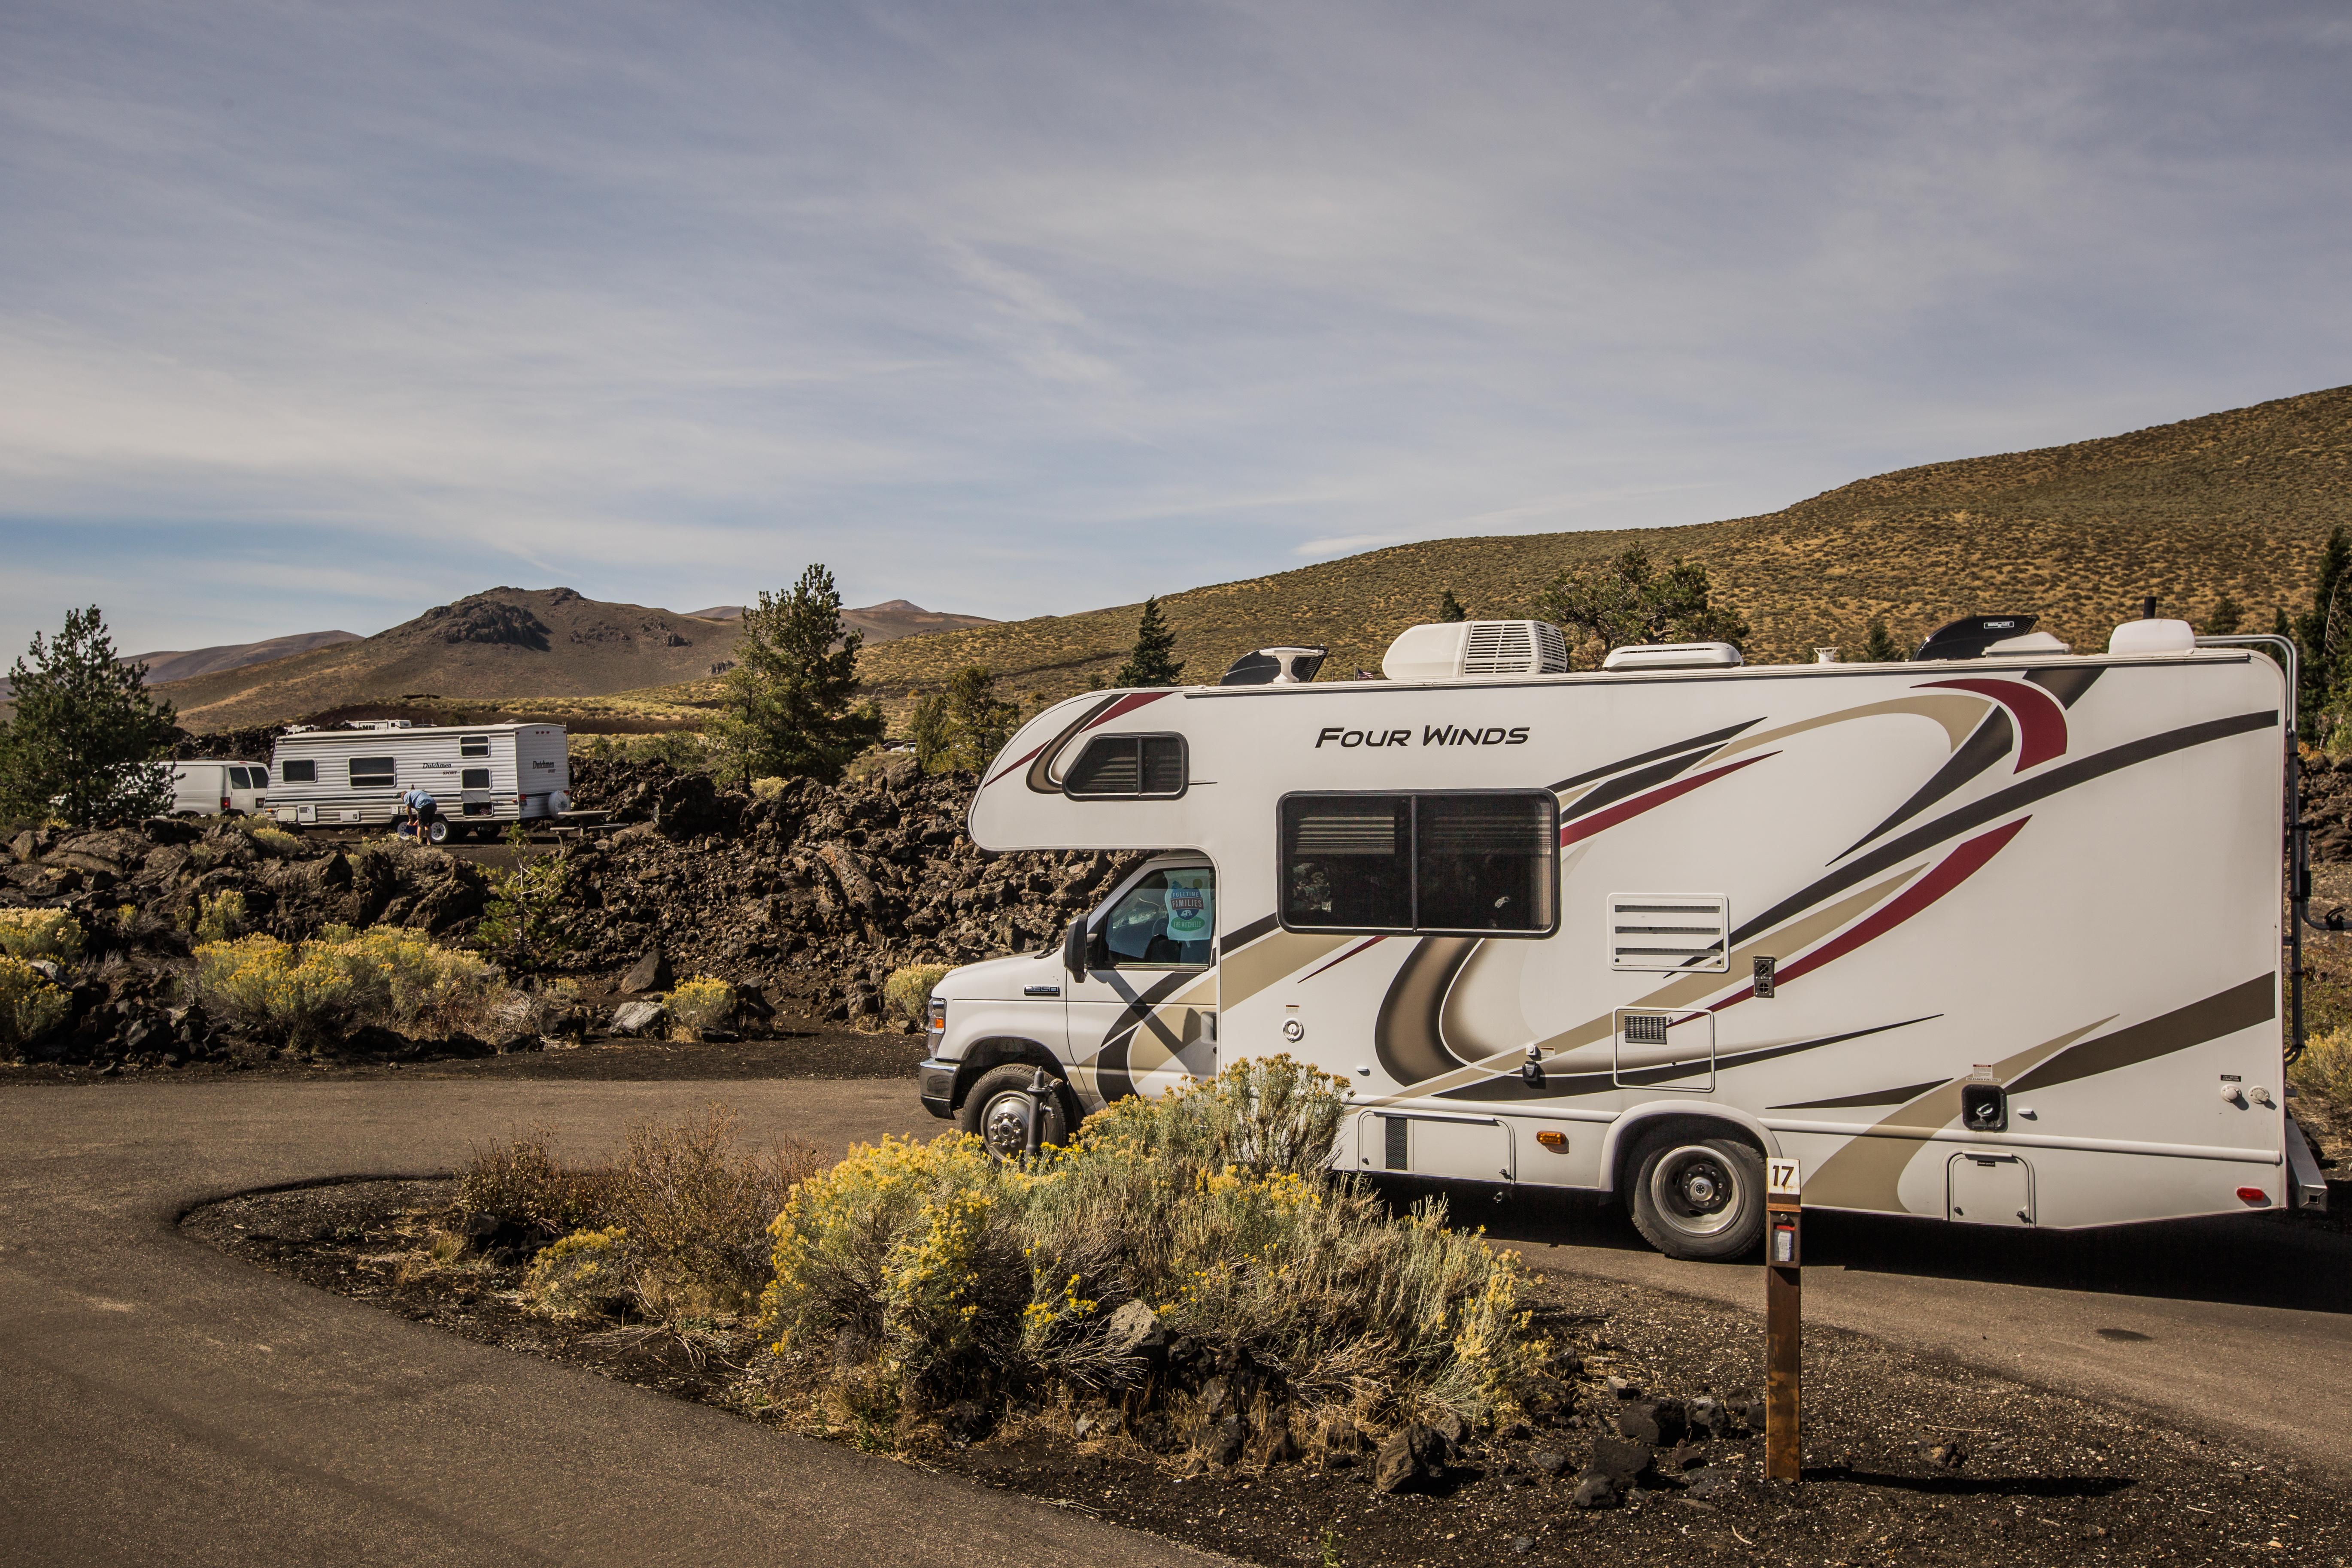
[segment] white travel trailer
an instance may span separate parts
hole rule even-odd
[[[347,730],[299,731],[282,736],[274,743],[269,795],[273,814],[280,822],[340,826],[398,823],[404,816],[403,796],[419,784],[428,789],[453,833],[486,833],[514,822],[553,817],[569,807],[568,741],[563,726],[549,724],[417,727],[389,723]]]
[[[935,989],[923,1101],[1007,1150],[1026,1141],[1035,1068],[1051,1076],[1043,1134],[1114,1097],[1159,1089],[1246,1057],[1284,1052],[1346,1079],[1355,1102],[1336,1160],[1343,1169],[1622,1194],[1651,1242],[1681,1257],[1738,1256],[1761,1235],[1763,1159],[1801,1159],[1809,1205],[1997,1226],[2069,1227],[2325,1203],[2325,1183],[2284,1107],[2283,993],[2282,813],[2292,818],[2290,678],[2249,646],[2200,646],[2186,622],[2126,623],[2104,655],[2079,656],[2015,616],[1955,623],[1906,663],[1745,667],[1721,644],[1617,649],[1601,672],[1570,673],[1557,628],[1526,621],[1413,627],[1390,649],[1385,681],[1286,682],[1087,694],[1028,722],[984,776],[970,807],[970,835],[989,850],[1174,848],[1131,874],[1055,952],[963,966]]]
[[[205,759],[174,763],[173,773],[173,800],[171,809],[174,815],[254,815],[265,808],[270,769],[264,763]]]

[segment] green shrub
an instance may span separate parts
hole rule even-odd
[[[509,843],[518,853],[518,864],[508,872],[492,874],[490,895],[476,934],[478,944],[510,968],[527,973],[556,963],[572,945],[562,915],[570,871],[569,858],[563,852],[528,860],[520,858],[526,843],[520,823],[509,830]]]
[[[378,927],[356,934],[345,927],[328,927],[318,941],[290,944],[262,934],[209,942],[195,948],[194,990],[208,1010],[297,1044],[311,1043],[343,1028],[373,1023],[419,1038],[494,1031],[500,1008],[516,994],[497,970],[478,955],[452,950],[400,928]]]
[[[768,801],[779,798],[784,794],[788,782],[781,776],[769,776],[751,780],[751,790],[755,799]]]
[[[2304,1052],[2288,1069],[2288,1077],[2299,1090],[2326,1101],[2333,1110],[2352,1113],[2352,1029],[2341,1028],[2309,1037]]]
[[[1438,1410],[1486,1420],[1505,1410],[1542,1352],[1517,1303],[1522,1277],[1516,1258],[1448,1228],[1441,1202],[1392,1216],[1373,1194],[1326,1169],[1345,1103],[1343,1083],[1284,1058],[1239,1064],[1213,1080],[1154,1100],[1127,1100],[1090,1119],[1066,1147],[1030,1172],[992,1161],[968,1137],[858,1147],[831,1170],[797,1185],[772,1226],[774,1278],[763,1303],[775,1351],[845,1391],[865,1415],[991,1395],[1032,1379],[1101,1392],[1137,1381],[1142,1365],[1112,1351],[1107,1331],[1112,1314],[1129,1300],[1149,1304],[1170,1332],[1286,1371],[1292,1394],[1308,1405],[1354,1405],[1395,1420]]]
[[[197,914],[194,926],[194,936],[199,942],[213,943],[227,942],[246,932],[248,916],[243,892],[230,889],[214,895],[199,895]]]
[[[279,858],[291,858],[299,856],[302,843],[299,837],[264,820],[247,819],[240,826],[257,848]]]
[[[953,966],[940,963],[918,963],[895,970],[884,983],[884,1000],[886,1007],[908,1019],[919,1023],[924,1022],[931,992]]]
[[[16,1047],[36,1039],[65,1021],[71,1011],[68,994],[32,968],[28,961],[11,956],[0,956],[0,1045]]]
[[[82,951],[86,934],[77,921],[64,910],[0,908],[0,955],[20,960],[49,959],[61,963],[70,963]]]
[[[675,987],[666,999],[678,1033],[685,1038],[698,1039],[704,1030],[723,1029],[732,1017],[738,1002],[732,987],[726,981],[707,977],[694,977]]]
[[[525,1278],[522,1294],[538,1310],[556,1318],[573,1318],[607,1313],[625,1299],[627,1288],[625,1265],[626,1234],[620,1227],[578,1231],[562,1237],[541,1253]]]

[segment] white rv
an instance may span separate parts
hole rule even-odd
[[[1043,1135],[1120,1094],[1150,1093],[1249,1056],[1284,1052],[1346,1079],[1355,1103],[1336,1160],[1345,1170],[1621,1193],[1653,1244],[1685,1258],[1741,1255],[1761,1235],[1763,1159],[1798,1158],[1810,1205],[1994,1226],[2069,1227],[2324,1203],[2325,1184],[2284,1104],[2283,988],[2282,820],[2294,706],[2281,665],[2246,647],[2200,647],[2186,622],[2129,622],[2104,655],[2077,656],[2020,617],[1956,622],[1907,663],[1745,667],[1721,644],[1617,649],[1601,671],[1570,674],[1557,628],[1526,621],[1413,627],[1390,649],[1384,681],[1234,685],[1087,694],[1029,721],[985,774],[969,810],[970,836],[989,850],[1171,848],[1131,875],[1053,952],[961,967],[935,989],[923,1101],[1007,1151],[1026,1142],[1035,1068],[1051,1077]]]
[[[260,763],[205,759],[174,763],[173,773],[173,801],[171,809],[174,815],[253,815],[264,809],[269,781],[269,767]]]
[[[274,742],[269,795],[272,813],[280,822],[326,826],[392,824],[404,818],[404,795],[418,784],[429,790],[453,834],[488,833],[513,822],[553,817],[569,807],[568,742],[563,726],[547,724],[423,727],[390,722],[345,730],[297,731]]]

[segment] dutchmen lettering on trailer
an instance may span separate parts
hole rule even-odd
[[[1420,743],[1424,746],[1491,745],[1519,745],[1529,741],[1529,727],[1428,726],[1423,729]],[[1413,742],[1411,730],[1366,731],[1332,726],[1322,729],[1315,744],[1318,750],[1330,742],[1344,748],[1407,746]]]

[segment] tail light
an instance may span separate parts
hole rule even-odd
[[[219,809],[225,813],[232,808],[232,798],[228,796],[222,796],[219,801]]]
[[[2266,1191],[2261,1187],[2242,1186],[2236,1190],[2236,1194],[2241,1201],[2254,1206],[2268,1206],[2271,1200]]]

